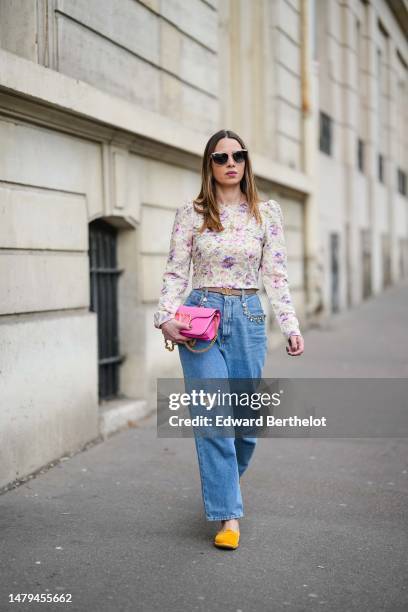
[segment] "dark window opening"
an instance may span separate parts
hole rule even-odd
[[[384,157],[382,154],[378,154],[378,178],[381,183],[384,183]]]
[[[118,319],[118,281],[121,271],[117,267],[117,230],[106,222],[98,219],[90,223],[89,232],[90,280],[90,310],[97,313],[98,337],[98,362],[99,370],[98,383],[99,399],[109,399],[117,396],[119,391],[119,382],[120,364],[123,359],[119,352]]]
[[[399,168],[398,167],[397,174],[398,188],[398,192],[403,195],[407,195],[407,174]]]
[[[319,147],[321,151],[331,155],[332,143],[332,118],[325,113],[321,111],[320,114],[320,122],[319,143]]]
[[[364,173],[364,143],[362,139],[358,139],[358,154],[357,152],[358,160],[358,169],[362,172]]]

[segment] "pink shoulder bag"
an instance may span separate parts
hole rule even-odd
[[[191,324],[191,328],[181,329],[180,333],[185,336],[192,340],[183,344],[192,352],[199,353],[207,351],[214,343],[217,337],[221,314],[220,310],[215,308],[190,306],[180,305],[177,310],[174,319],[185,322],[187,327]],[[197,339],[208,340],[212,341],[206,348],[195,350],[192,349]],[[165,339],[165,348],[170,351],[174,351],[175,342],[171,340]],[[169,341],[170,345],[167,344]]]

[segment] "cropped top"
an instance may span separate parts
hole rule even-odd
[[[179,305],[183,302],[184,293],[188,285],[191,260],[193,264],[192,289],[198,289],[205,286],[237,288],[258,288],[258,278],[260,269],[263,284],[282,333],[288,337],[293,334],[300,335],[299,325],[292,302],[288,284],[286,247],[283,230],[283,218],[280,205],[274,199],[259,203],[259,208],[262,219],[262,227],[248,211],[248,203],[219,205],[220,217],[224,229],[221,233],[208,229],[200,234],[199,230],[203,222],[203,216],[195,210],[191,200],[176,209],[170,242],[170,247],[157,309],[154,315],[154,327],[159,328],[161,324],[173,318]]]

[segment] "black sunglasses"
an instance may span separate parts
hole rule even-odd
[[[215,152],[211,153],[212,160],[218,165],[223,165],[227,163],[229,157],[228,153],[222,152]],[[240,163],[244,162],[247,158],[248,153],[247,149],[242,149],[232,153],[233,158],[236,163]]]

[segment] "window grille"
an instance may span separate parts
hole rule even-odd
[[[122,270],[117,268],[117,230],[105,221],[99,219],[90,223],[89,232],[90,280],[90,309],[97,313],[98,331],[98,356],[99,378],[98,383],[99,399],[108,399],[117,396],[119,391],[119,385],[120,363],[124,360],[119,351],[118,322],[118,280]]]

